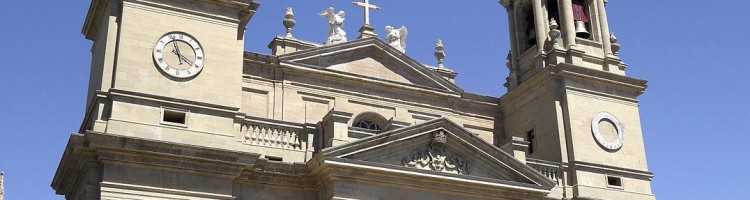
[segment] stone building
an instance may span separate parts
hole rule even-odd
[[[440,65],[434,68],[411,59],[398,42],[386,42],[372,35],[369,24],[362,25],[360,38],[317,43],[294,38],[290,32],[294,24],[293,12],[288,9],[285,21],[289,34],[271,39],[269,55],[244,51],[244,30],[261,4],[246,0],[92,0],[82,32],[93,44],[86,113],[77,134],[71,135],[51,185],[65,199],[451,199],[653,199],[650,183],[654,174],[648,171],[639,116],[638,96],[645,91],[646,81],[625,75],[626,66],[618,57],[619,44],[607,28],[606,0],[501,0],[510,20],[511,48],[508,58],[507,94],[497,98],[466,92],[453,82],[457,73]],[[346,36],[334,27],[328,32],[337,37]],[[442,59],[442,47],[438,43],[435,56]],[[358,4],[368,10],[375,7],[366,2]],[[327,15],[335,23],[336,17],[332,9]],[[407,37],[404,27],[396,38]]]
[[[4,186],[4,172],[0,172],[0,200],[4,200],[5,193]]]

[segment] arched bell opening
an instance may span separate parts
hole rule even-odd
[[[584,0],[572,0],[574,24],[576,36],[577,38],[591,39],[591,17],[589,9],[590,1]]]

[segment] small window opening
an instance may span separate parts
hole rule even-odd
[[[527,139],[529,143],[528,150],[529,155],[535,153],[535,134],[533,129],[526,133],[527,135]]]
[[[186,112],[177,111],[173,110],[169,110],[165,109],[163,115],[163,122],[166,122],[180,124],[185,124],[186,122]]]
[[[266,160],[267,159],[270,161],[282,162],[283,160],[283,158],[281,157],[270,156],[266,156]]]
[[[608,176],[607,177],[607,182],[608,186],[617,187],[622,187],[622,179],[620,177]]]
[[[381,129],[381,127],[377,124],[371,121],[366,120],[362,120],[354,125],[354,127],[370,130],[376,131],[380,131]]]

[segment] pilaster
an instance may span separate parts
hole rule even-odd
[[[348,112],[339,111],[334,108],[322,120],[324,148],[335,146],[349,142],[348,132],[349,128],[348,122],[352,119],[353,114]]]
[[[525,163],[530,142],[526,141],[525,140],[525,139],[520,137],[512,136],[511,140],[501,146],[501,149],[515,157],[517,159]]]

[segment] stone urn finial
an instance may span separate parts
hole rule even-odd
[[[555,19],[551,17],[549,25],[550,30],[549,33],[550,41],[553,42],[556,47],[559,46],[558,41],[557,43],[557,38],[561,35],[561,31],[559,30],[559,26]]]
[[[619,50],[621,49],[621,45],[618,43],[618,40],[614,33],[610,33],[610,38],[612,52],[615,56],[619,55]]]
[[[283,20],[283,24],[286,29],[286,36],[284,37],[291,38],[292,38],[292,28],[296,25],[296,21],[294,19],[294,15],[293,11],[291,7],[287,7],[287,9],[285,15],[285,19]]]
[[[442,41],[443,40],[438,39],[436,43],[435,52],[434,54],[438,61],[438,65],[437,67],[441,69],[444,68],[444,59],[446,55],[444,51],[444,47]]]

